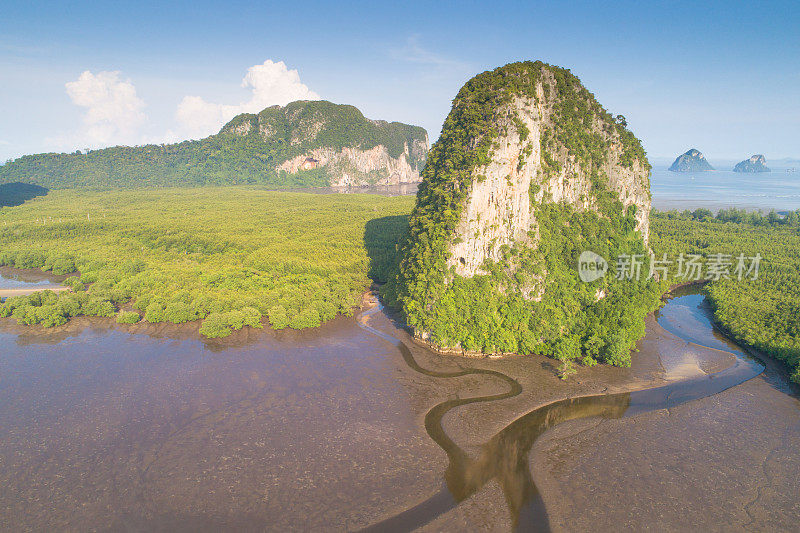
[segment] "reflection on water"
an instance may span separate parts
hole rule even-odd
[[[550,529],[544,503],[531,476],[528,455],[535,440],[548,429],[565,421],[596,417],[611,419],[630,417],[653,410],[668,409],[690,401],[714,395],[759,375],[765,369],[760,363],[748,357],[734,345],[717,335],[708,317],[701,308],[703,297],[699,295],[687,295],[670,300],[659,314],[659,322],[673,328],[675,333],[688,341],[733,353],[737,358],[733,366],[719,372],[674,382],[665,386],[628,393],[586,396],[557,401],[534,410],[514,421],[484,444],[478,457],[474,459],[448,437],[442,426],[442,417],[453,408],[470,403],[498,400],[519,394],[521,388],[516,381],[498,372],[479,369],[469,369],[452,373],[432,372],[422,368],[415,362],[410,351],[403,342],[367,325],[366,320],[367,312],[361,322],[362,327],[387,340],[399,348],[408,365],[424,374],[439,377],[452,377],[470,374],[492,374],[510,383],[509,392],[502,394],[446,401],[435,406],[426,414],[425,425],[430,437],[447,453],[449,464],[445,473],[445,486],[431,498],[399,514],[371,526],[368,531],[409,531],[424,525],[476,493],[490,481],[496,479],[502,488],[515,527],[524,531],[546,531]],[[685,338],[682,326],[691,331]],[[370,313],[376,312],[381,308],[376,305]]]
[[[59,283],[47,278],[42,274],[35,272],[28,272],[20,271],[17,273],[11,273],[9,269],[8,271],[0,271],[0,290],[9,289],[24,289],[33,288],[37,289],[44,288],[56,288],[61,286]]]

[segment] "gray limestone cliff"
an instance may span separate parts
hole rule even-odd
[[[262,144],[276,154],[272,157],[276,170],[296,174],[310,171],[325,174],[331,186],[397,185],[419,182],[428,149],[428,136],[423,128],[400,123],[366,119],[356,107],[323,101],[297,101],[284,106],[272,106],[257,114],[244,114],[236,117],[223,127],[220,133],[243,137],[253,142]]]
[[[711,171],[714,169],[699,150],[693,148],[677,157],[668,170],[674,172],[688,172]]]
[[[607,146],[604,160],[598,165],[588,165],[555,139],[546,140],[556,121],[553,103],[545,96],[546,86],[552,95],[555,91],[555,79],[550,71],[544,71],[536,89],[536,97],[515,97],[500,113],[499,129],[504,132],[495,141],[490,153],[491,161],[472,170],[473,178],[456,231],[455,243],[449,249],[447,266],[454,266],[460,275],[469,276],[484,272],[481,267],[487,259],[494,261],[500,259],[503,247],[522,242],[535,246],[535,239],[529,233],[538,233],[538,223],[530,207],[541,202],[564,203],[578,210],[599,210],[591,175],[593,170],[606,178],[608,190],[614,193],[624,207],[636,206],[636,229],[640,231],[646,243],[649,238],[649,214],[651,207],[649,188],[649,164],[634,158],[628,167],[620,163],[624,150],[619,134],[606,128],[598,116],[589,121],[588,130]]]
[[[756,154],[747,159],[740,162],[734,167],[733,171],[741,173],[754,173],[771,172],[771,169],[766,166],[766,160],[764,155]]]

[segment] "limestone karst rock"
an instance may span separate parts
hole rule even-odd
[[[428,149],[428,135],[423,128],[400,123],[366,119],[356,107],[323,101],[297,101],[284,106],[272,106],[257,114],[243,114],[236,117],[223,127],[220,133],[237,135],[269,145],[283,142],[286,146],[275,169],[293,174],[306,170],[318,169],[327,176],[331,186],[395,185],[409,183],[418,183]],[[313,168],[308,168],[308,160],[313,160]]]
[[[689,172],[710,171],[714,169],[699,150],[692,148],[686,152],[677,157],[673,164],[669,167],[669,171],[676,172]]]
[[[771,172],[771,169],[766,166],[766,160],[764,155],[756,154],[747,159],[742,161],[735,165],[733,171],[741,173],[754,173]]]
[[[389,303],[399,306],[417,335],[445,351],[543,353],[567,360],[581,356],[625,365],[629,348],[643,329],[642,312],[654,306],[645,268],[640,280],[614,280],[613,272],[592,283],[580,283],[576,266],[581,251],[590,250],[612,262],[617,254],[646,258],[651,200],[649,190],[650,167],[640,141],[626,128],[624,119],[612,117],[570,71],[538,62],[521,62],[479,74],[465,84],[456,97],[440,137],[429,153],[396,276],[383,291]]]

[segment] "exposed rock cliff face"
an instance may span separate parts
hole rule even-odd
[[[764,155],[756,154],[745,160],[740,162],[734,167],[733,171],[743,173],[752,173],[771,172],[771,169],[766,166],[766,160]]]
[[[643,262],[648,253],[650,199],[649,186],[650,167],[640,141],[627,129],[624,117],[612,117],[570,71],[538,62],[514,63],[476,76],[459,91],[438,142],[431,148],[410,222],[409,238],[403,245],[398,273],[383,291],[389,302],[400,307],[417,335],[441,349],[469,352],[542,352],[567,360],[580,356],[582,348],[589,359],[626,364],[629,348],[636,341],[643,314],[658,303],[644,267],[644,276],[625,284],[610,276],[588,283],[578,282],[577,259],[585,249],[613,261],[618,256],[634,256]],[[600,314],[614,317],[600,327]]]
[[[714,169],[699,150],[692,148],[683,154],[677,157],[668,170],[674,172],[689,172],[712,171]]]
[[[466,277],[485,272],[481,267],[486,260],[499,261],[503,247],[519,243],[535,246],[535,236],[529,236],[529,232],[538,233],[538,224],[531,211],[531,203],[562,202],[579,210],[599,210],[590,176],[593,166],[580,160],[560,143],[554,142],[550,151],[542,146],[542,135],[554,129],[554,105],[544,96],[544,86],[555,92],[556,83],[551,71],[544,71],[536,89],[536,98],[517,97],[500,111],[499,127],[506,132],[495,140],[490,163],[475,168],[472,172],[473,179],[465,203],[464,211],[455,232],[455,242],[449,249],[447,265],[455,267],[458,274]],[[621,165],[622,146],[619,135],[605,130],[597,117],[587,128],[608,143],[604,161],[595,169],[608,180],[608,189],[617,195],[624,208],[636,205],[636,227],[646,243],[649,237],[649,214],[651,207],[649,188],[649,164],[635,159],[629,168]],[[543,160],[545,152],[550,164]]]
[[[325,168],[330,178],[331,186],[338,187],[377,185],[393,185],[417,183],[421,180],[419,162],[424,161],[427,150],[427,137],[423,140],[414,140],[410,149],[406,142],[402,153],[396,158],[391,157],[384,145],[379,145],[367,150],[347,147],[337,151],[332,148],[318,148],[288,160],[281,164],[278,169],[294,174],[301,170],[304,163],[309,157],[317,161],[317,168]],[[409,162],[417,162],[414,166]]]
[[[273,160],[278,163],[275,170],[296,174],[308,171],[321,172],[327,177],[331,186],[395,185],[419,182],[428,149],[428,137],[424,129],[399,123],[367,119],[353,106],[339,105],[324,101],[297,101],[284,107],[273,106],[256,115],[246,114],[236,117],[222,129],[221,134],[231,134],[259,141],[268,146],[282,145],[281,157]],[[314,160],[313,169],[304,164],[310,159]]]

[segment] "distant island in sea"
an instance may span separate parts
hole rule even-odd
[[[766,166],[766,160],[764,155],[760,154],[756,154],[747,159],[742,161],[735,165],[733,171],[741,173],[754,173],[771,172],[771,169]]]
[[[676,172],[687,172],[710,171],[715,170],[708,162],[703,154],[699,150],[692,148],[676,158],[672,165],[669,167],[669,171]]]

